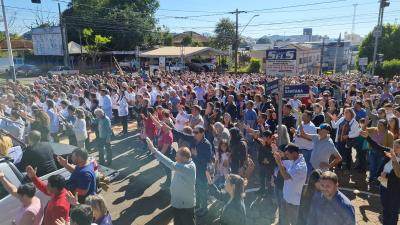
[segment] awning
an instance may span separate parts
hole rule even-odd
[[[68,43],[68,52],[70,55],[77,54],[81,54],[81,45],[80,45],[73,41],[72,41]],[[87,53],[87,51],[83,46],[82,48],[82,53],[85,54]]]
[[[166,47],[163,47],[140,54],[140,57],[149,58],[167,57],[168,58],[178,58],[182,56],[183,55],[184,57],[188,57],[196,55],[205,55],[209,56],[222,55],[227,55],[227,53],[210,47],[177,47],[170,46]]]

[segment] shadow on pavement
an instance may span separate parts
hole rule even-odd
[[[112,222],[115,225],[123,225],[132,224],[135,219],[141,216],[149,215],[153,213],[157,209],[163,209],[169,205],[170,200],[168,194],[162,191],[160,191],[149,197],[144,197],[136,201],[128,208],[122,211],[120,217]],[[161,220],[162,218],[166,218],[167,212],[164,216],[159,218]],[[158,222],[156,218],[151,221]],[[164,223],[153,223],[156,224],[162,224]],[[167,221],[165,224],[168,224]],[[146,223],[149,224],[151,223]]]

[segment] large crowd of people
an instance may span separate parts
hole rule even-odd
[[[110,225],[112,220],[103,198],[96,194],[96,164],[89,159],[89,151],[98,151],[100,165],[112,166],[112,138],[129,136],[128,125],[134,123],[139,131],[142,145],[129,147],[147,148],[161,164],[167,178],[161,187],[170,190],[174,224],[196,224],[196,219],[207,215],[209,198],[218,199],[224,203],[219,220],[221,225],[246,225],[246,206],[244,202],[246,185],[259,186],[258,195],[269,198],[279,209],[279,225],[356,225],[355,211],[350,201],[339,189],[338,175],[347,180],[359,173],[368,175],[369,187],[379,187],[382,206],[382,220],[384,225],[397,225],[400,203],[400,85],[399,78],[385,79],[358,74],[306,75],[282,78],[285,85],[304,84],[311,88],[308,94],[283,99],[279,92],[266,93],[267,84],[277,78],[263,74],[227,74],[186,72],[181,74],[161,73],[154,76],[126,75],[90,75],[39,77],[33,84],[26,84],[10,82],[0,88],[0,111],[1,117],[0,154],[7,156],[12,148],[19,145],[24,147],[24,154],[15,164],[20,170],[26,172],[31,181],[16,188],[7,178],[7,174],[0,172],[0,180],[5,189],[22,203],[15,220],[15,225],[43,224]],[[69,144],[77,147],[70,159],[55,155],[50,142],[58,142],[66,138]],[[72,174],[68,180],[59,175],[49,176],[47,185],[37,177],[56,171],[59,165]],[[35,195],[36,189],[51,197],[43,213],[40,209],[43,203]],[[113,130],[114,125],[122,125],[122,133],[116,134]],[[278,111],[279,100],[283,101],[282,113]],[[282,126],[277,122],[281,114]]]

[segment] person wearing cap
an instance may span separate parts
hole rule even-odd
[[[284,163],[281,153],[278,151],[278,147],[275,145],[272,146],[274,157],[280,173],[284,180],[283,191],[283,195],[282,210],[279,211],[279,214],[283,215],[280,219],[279,224],[284,225],[297,224],[298,215],[300,204],[302,190],[307,178],[307,165],[304,158],[302,154],[300,154],[300,150],[298,146],[294,144],[290,143],[285,147],[285,151],[284,153],[286,157],[291,163]]]
[[[204,126],[204,120],[200,113],[201,113],[202,108],[200,107],[202,106],[194,105],[191,110],[191,115],[188,116],[189,120],[189,126],[193,128],[197,126]]]
[[[319,169],[323,171],[329,170],[339,164],[342,160],[342,158],[335,146],[334,142],[332,140],[329,135],[331,133],[332,129],[329,124],[324,123],[319,126],[318,130],[318,134],[310,134],[305,132],[304,128],[300,125],[300,136],[305,138],[312,139],[313,150],[311,154],[310,161],[310,166],[309,171],[312,171],[314,169]],[[330,159],[333,155],[334,160],[330,162]]]
[[[173,134],[174,139],[177,140],[181,139],[191,144],[190,148],[191,150],[192,158],[196,166],[196,214],[200,216],[204,215],[207,211],[208,188],[207,181],[206,172],[208,164],[211,163],[212,157],[212,146],[210,142],[205,138],[205,130],[202,126],[198,125],[193,128],[193,135],[189,135],[178,131],[174,129]]]

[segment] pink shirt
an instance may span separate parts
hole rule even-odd
[[[22,206],[20,208],[18,212],[17,213],[15,220],[15,225],[20,225],[23,217],[26,212],[30,212],[34,214],[35,216],[34,220],[32,225],[39,225],[42,223],[43,215],[42,211],[41,210],[41,204],[40,200],[36,197],[33,197],[32,202],[32,204],[26,207]]]

